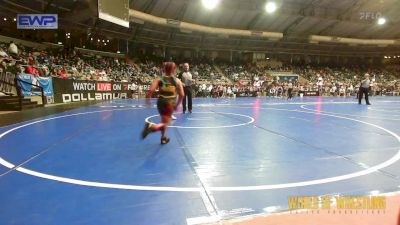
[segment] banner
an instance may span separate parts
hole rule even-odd
[[[15,75],[11,73],[7,72],[1,72],[0,75],[0,81],[4,81],[5,83],[0,82],[0,92],[2,92],[8,94],[16,94],[15,91],[15,89],[13,85],[9,85],[12,84],[14,84]],[[11,83],[9,84],[5,84],[7,83]]]
[[[285,81],[294,80],[298,80],[298,76],[296,75],[286,75],[284,76],[277,76],[277,80],[280,81]]]
[[[319,92],[317,91],[304,91],[303,94],[305,96],[319,96]],[[300,91],[299,93],[301,93]]]
[[[253,91],[250,92],[250,91],[246,92],[238,92],[234,93],[236,94],[236,97],[255,97],[257,96],[257,92]]]
[[[41,96],[41,89],[35,86],[31,85],[32,84],[42,87],[45,96],[53,96],[53,91],[52,78],[50,77],[35,77],[34,75],[30,74],[18,74],[17,77],[19,79],[28,83],[26,83],[19,81],[18,82],[18,86],[22,88],[21,89],[23,96]]]
[[[103,100],[122,99],[131,98],[133,93],[138,92],[144,94],[145,91],[149,90],[149,85],[137,85],[133,83],[125,82],[117,82],[95,81],[75,80],[69,79],[53,78],[54,96],[54,102],[59,103],[74,102],[94,100]]]
[[[18,14],[17,17],[17,29],[58,29],[58,15],[56,14]]]

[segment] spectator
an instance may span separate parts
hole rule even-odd
[[[25,70],[24,69],[21,65],[20,62],[17,62],[13,65],[15,66],[11,66],[8,68],[8,72],[10,72],[10,73],[18,75],[19,74],[24,73]]]
[[[69,78],[69,76],[64,68],[59,70],[58,71],[58,76],[63,79],[65,79]]]
[[[30,74],[32,74],[36,76],[39,76],[39,71],[35,68],[35,64],[32,62],[30,62],[30,65],[25,69],[25,73]]]
[[[8,54],[2,49],[4,48],[0,48],[0,57],[4,58],[8,58]]]
[[[13,56],[18,56],[18,49],[17,45],[15,45],[13,41],[11,41],[8,49],[9,54]]]
[[[48,77],[50,76],[50,72],[48,68],[46,67],[48,66],[42,66],[39,72],[39,75],[43,77]]]

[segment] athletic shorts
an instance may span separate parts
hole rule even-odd
[[[171,116],[174,110],[175,104],[175,99],[173,100],[159,98],[157,102],[157,108],[160,115],[165,116]]]

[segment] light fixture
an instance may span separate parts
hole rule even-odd
[[[7,21],[7,18],[4,18],[4,21]]]
[[[83,48],[85,48],[85,45],[83,45]]]
[[[121,51],[117,51],[118,55],[120,52]]]
[[[392,59],[390,58],[392,57],[388,56],[389,59]]]
[[[64,44],[62,42],[58,42],[59,46],[60,45]]]
[[[99,42],[100,42],[100,39],[96,40]]]
[[[70,39],[70,36],[67,36],[68,39]]]
[[[93,38],[90,38],[91,41],[93,41]]]
[[[103,44],[105,41],[106,40],[102,40]]]
[[[382,17],[380,18],[379,18],[377,22],[379,24],[377,25],[382,25],[386,23],[386,19]]]
[[[384,58],[389,58],[386,56],[384,56]]]
[[[266,6],[265,7],[266,12],[268,13],[272,13],[276,11],[277,7],[275,2],[267,2]]]
[[[16,21],[16,18],[13,18],[14,21]]]
[[[265,59],[269,60],[271,58],[268,57]]]
[[[210,10],[215,8],[218,5],[219,1],[220,0],[202,0],[203,6],[208,9]]]
[[[106,41],[109,42],[109,40]]]
[[[393,56],[393,58],[396,58],[396,56]]]

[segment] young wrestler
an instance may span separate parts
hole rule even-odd
[[[159,90],[157,105],[158,110],[161,118],[161,123],[156,124],[146,123],[143,131],[142,132],[142,139],[144,139],[148,134],[152,132],[161,131],[161,144],[166,144],[169,142],[169,138],[166,137],[166,130],[170,122],[173,111],[176,110],[180,103],[181,103],[184,96],[184,93],[182,85],[179,79],[175,78],[173,75],[175,72],[175,63],[171,62],[165,62],[164,67],[165,75],[161,77],[156,78],[151,85],[147,97],[148,102],[155,90],[158,88]],[[178,93],[178,100],[176,103],[176,96]]]

